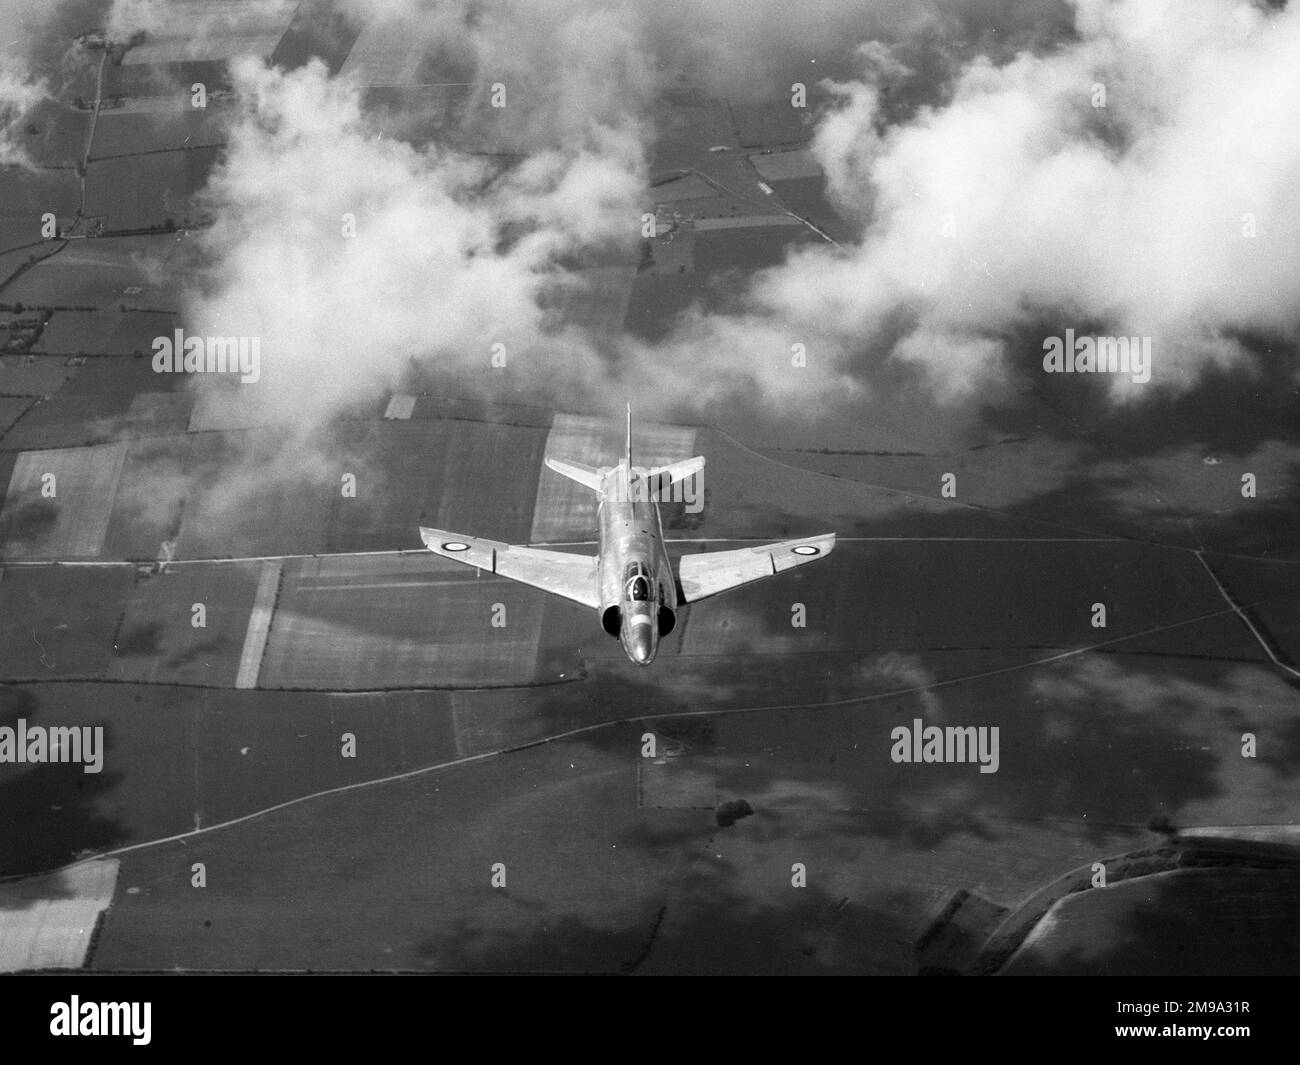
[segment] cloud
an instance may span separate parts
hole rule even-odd
[[[819,126],[813,146],[837,203],[867,227],[861,244],[840,255],[820,249],[802,251],[760,279],[752,295],[767,312],[792,324],[816,323],[832,331],[846,360],[904,315],[912,325],[892,341],[892,355],[921,367],[939,396],[957,400],[997,380],[1010,364],[1037,367],[1043,352],[1014,349],[1018,328],[1045,317],[1067,327],[1154,337],[1154,380],[1175,386],[1189,383],[1206,364],[1243,358],[1233,333],[1253,329],[1293,339],[1300,300],[1300,126],[1292,120],[1300,101],[1293,56],[1300,53],[1300,9],[1273,11],[1223,0],[1163,0],[1157,3],[1080,0],[1074,39],[1043,55],[1024,52],[1002,66],[978,57],[955,80],[950,100],[891,126],[882,120],[883,79],[875,65],[861,79],[827,84],[836,101]]]
[[[103,27],[111,40],[123,43],[141,31],[156,37],[183,37],[188,40],[204,40],[230,29],[246,31],[251,27],[274,25],[282,18],[286,20],[295,5],[286,0],[243,0],[238,5],[220,4],[201,7],[191,4],[182,7],[169,0],[114,0],[107,13],[107,24]]]
[[[199,239],[212,264],[205,291],[190,307],[192,331],[261,337],[261,382],[237,387],[238,397],[272,415],[307,424],[371,400],[397,386],[415,361],[436,367],[443,380],[460,381],[469,389],[490,388],[492,345],[504,344],[507,369],[561,356],[575,379],[599,371],[582,340],[549,327],[544,298],[572,281],[561,260],[583,249],[597,249],[633,234],[644,176],[640,142],[626,129],[594,125],[569,143],[539,150],[516,165],[380,138],[368,132],[355,85],[329,77],[318,63],[288,74],[245,59],[232,68],[243,109],[231,126],[228,150],[204,195],[216,221]]]
[[[0,0],[0,165],[31,166],[50,162],[42,157],[42,145],[26,130],[29,123],[48,131],[53,113],[76,94],[93,96],[94,75],[101,53],[83,48],[76,38],[100,27],[107,13],[104,0]]]
[[[27,112],[45,97],[46,93],[40,82],[9,70],[2,70],[0,74],[0,165],[32,166],[32,162],[21,144],[20,124]]]
[[[657,412],[673,406],[697,410],[720,396],[743,392],[768,405],[861,391],[858,380],[829,356],[835,345],[818,323],[789,322],[781,309],[753,304],[730,316],[691,311],[666,341],[650,345],[622,335],[593,335],[556,310],[591,284],[583,267],[629,257],[646,202],[646,158],[653,145],[654,100],[692,79],[712,92],[788,93],[787,65],[833,70],[857,39],[879,33],[895,41],[960,23],[962,5],[950,3],[859,5],[817,0],[816,18],[793,18],[773,0],[743,8],[722,0],[671,0],[668,11],[652,13],[630,0],[426,4],[420,0],[348,0],[347,7],[360,22],[397,25],[397,38],[427,40],[434,74],[448,66],[471,84],[451,146],[391,136],[420,128],[419,115],[375,117],[360,85],[314,66],[287,73],[242,60],[231,71],[243,105],[231,124],[228,150],[202,197],[216,223],[197,240],[211,265],[186,309],[192,332],[261,337],[262,379],[225,397],[257,419],[290,420],[307,431],[343,410],[370,403],[417,372],[434,373],[440,384],[483,393],[502,387],[590,407],[642,395]],[[113,35],[173,33],[175,20],[159,0],[116,0],[109,25]],[[510,370],[493,376],[489,353],[503,343]],[[474,147],[516,154],[507,164],[465,151]],[[804,369],[791,364],[796,344],[816,352]],[[219,20],[185,29],[200,36],[220,32]],[[419,110],[419,94],[385,108]],[[344,215],[355,218],[355,237],[341,236]],[[505,89],[506,107],[490,106],[498,86]]]
[[[1075,4],[1034,3],[1006,15],[998,4],[819,4],[816,18],[791,18],[784,4],[673,0],[654,15],[626,0],[427,4],[412,0],[350,0],[355,14],[423,33],[436,24],[432,49],[462,65],[471,89],[454,147],[390,135],[419,124],[377,125],[361,86],[315,65],[286,74],[245,59],[232,72],[243,103],[231,125],[228,151],[204,195],[216,223],[198,239],[211,265],[188,310],[193,330],[262,337],[262,382],[234,389],[230,401],[308,428],[418,378],[478,393],[508,392],[588,407],[643,396],[654,411],[700,412],[725,396],[771,410],[857,402],[910,366],[943,403],[997,391],[1042,360],[1032,332],[1043,324],[1155,336],[1156,382],[1189,382],[1208,363],[1243,359],[1236,331],[1295,332],[1300,215],[1294,79],[1288,77],[1300,16],[1222,0]],[[591,283],[585,268],[625,259],[644,209],[655,100],[682,87],[781,95],[794,68],[831,72],[813,144],[835,203],[862,226],[862,240],[843,248],[806,244],[726,300],[690,310],[657,342],[586,330],[557,310]],[[121,18],[147,25],[152,4],[119,0]],[[1157,387],[1115,382],[1116,395],[1142,396]],[[509,160],[466,151],[472,145],[512,151]],[[489,357],[502,343],[508,368],[494,374]],[[505,86],[507,107],[490,107],[496,84]],[[343,237],[344,216],[355,217],[355,236]]]
[[[48,86],[38,69],[33,55],[42,32],[51,15],[50,6],[41,0],[0,0],[0,26],[4,27],[4,40],[0,47],[0,165],[33,166],[32,161],[23,146],[21,129],[26,114],[48,94]]]

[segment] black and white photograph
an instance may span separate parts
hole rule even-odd
[[[52,974],[380,974],[823,975],[1249,979],[1300,974],[1300,8],[1276,0],[0,0],[0,970],[47,990],[50,1036],[146,1038],[144,1014],[62,994]],[[1091,1018],[1115,1036],[1250,1042],[1250,996],[1200,998],[1150,986]]]

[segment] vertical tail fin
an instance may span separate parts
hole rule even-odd
[[[626,466],[626,482],[625,487],[627,491],[626,499],[631,500],[632,476],[632,430],[630,402],[627,402],[627,432],[625,462]]]

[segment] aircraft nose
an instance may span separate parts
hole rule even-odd
[[[652,662],[655,655],[655,649],[650,625],[642,624],[632,626],[627,635],[625,645],[629,658],[635,663],[643,666],[648,665]]]

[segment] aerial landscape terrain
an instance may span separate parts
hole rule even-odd
[[[0,52],[0,851],[0,971],[357,971],[813,974],[1279,974],[1300,972],[1300,87],[1297,7],[1224,0],[878,3],[577,0],[0,0],[9,40]],[[592,610],[426,551],[420,526],[591,555],[596,499],[545,462],[617,463],[630,403],[635,458],[648,466],[705,456],[696,498],[660,506],[672,557],[834,532],[832,555],[686,608],[647,669],[632,665]],[[1124,340],[1125,369],[1050,362],[1054,339]],[[922,756],[925,726],[992,740],[992,757]],[[181,366],[186,338],[218,340],[230,363]]]

